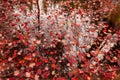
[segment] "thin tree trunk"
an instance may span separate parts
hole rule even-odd
[[[40,29],[40,24],[39,26],[40,18],[40,11],[39,0],[36,0],[37,4],[38,14],[37,12],[38,16],[37,14],[38,24],[38,32]]]

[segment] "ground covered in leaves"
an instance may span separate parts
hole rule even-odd
[[[117,79],[116,77],[120,74],[120,31],[113,28],[117,25],[103,19],[102,18],[115,7],[113,1],[103,0],[92,0],[88,1],[78,0],[74,1],[68,0],[61,2],[59,2],[63,0],[56,0],[55,5],[51,7],[52,2],[49,2],[52,0],[44,0],[44,9],[40,8],[39,0],[18,0],[20,1],[12,0],[0,0],[0,12],[1,10],[0,17],[0,80],[114,80],[112,79],[119,80],[119,75]]]

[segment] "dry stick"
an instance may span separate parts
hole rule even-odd
[[[19,29],[20,29],[22,34],[24,35],[23,30],[19,24]]]
[[[95,57],[91,59],[91,63],[90,67],[92,67],[97,64],[98,64],[99,61],[103,60],[105,55],[104,52],[107,53],[110,49],[110,48],[114,46],[114,44],[118,41],[117,34],[114,34],[110,40],[109,39],[109,43],[104,46],[103,47],[100,51],[100,53]],[[98,62],[95,62],[94,59],[95,58],[99,59],[98,60]],[[113,41],[114,41],[114,42],[113,43]],[[108,51],[105,51],[106,50]]]
[[[74,21],[76,25],[77,24],[76,17],[76,15],[72,16],[74,17]],[[73,32],[75,35],[76,33],[77,39],[78,42],[79,40],[79,35],[77,35],[77,32]],[[78,49],[80,48],[76,45],[73,45],[76,47],[76,51],[80,50]],[[74,30],[78,30],[77,27],[78,26],[72,27],[76,29]],[[77,14],[75,12],[74,10],[74,14]]]

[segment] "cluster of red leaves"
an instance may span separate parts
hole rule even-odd
[[[18,2],[14,0],[14,3],[10,0],[8,2],[3,0],[2,1],[1,9],[5,6],[2,5],[7,5],[5,10],[8,9],[8,11],[1,10],[3,11],[3,13],[0,13],[3,16],[0,16],[0,68],[0,79],[19,80],[31,79],[36,80],[46,79],[57,80],[87,80],[102,79],[102,78],[106,80],[110,79],[110,80],[114,78],[115,77],[117,73],[116,73],[119,68],[120,64],[120,59],[119,61],[120,56],[119,45],[120,47],[120,42],[118,41],[114,47],[107,53],[106,53],[104,58],[102,61],[98,62],[98,58],[94,58],[95,61],[99,63],[100,64],[95,65],[94,69],[90,67],[91,61],[98,53],[96,52],[101,43],[104,39],[108,32],[112,34],[112,28],[103,28],[100,33],[98,37],[96,39],[94,43],[91,47],[87,53],[77,52],[77,57],[69,54],[70,47],[68,47],[72,45],[69,45],[64,38],[65,34],[67,38],[71,40],[71,36],[65,32],[58,33],[53,29],[53,25],[50,25],[48,29],[48,35],[49,34],[51,40],[46,41],[48,38],[44,35],[47,34],[46,30],[35,32],[37,29],[34,30],[35,27],[30,28],[27,26],[31,23],[28,21],[29,22],[24,21],[21,25],[24,29],[23,30],[25,31],[19,30],[14,26],[18,25],[16,23],[21,21],[21,19],[19,18],[14,18],[21,15],[17,14],[13,14],[14,20],[9,20],[8,17],[9,10],[12,10],[10,3],[14,5],[15,3],[15,5],[19,4],[19,0]],[[78,32],[76,29],[79,28],[79,25],[73,22],[72,26],[75,26],[74,30],[76,30],[76,31],[72,33],[76,33],[77,35],[73,35],[74,41],[71,43],[77,46],[79,46],[79,42],[77,41]],[[70,7],[69,1],[68,1],[64,3],[70,8],[70,12],[74,11],[73,7]],[[99,21],[95,18],[98,18],[99,15],[94,18],[92,23],[97,21],[96,25]],[[26,5],[22,6],[20,10],[21,10],[25,11],[26,7]],[[78,14],[84,14],[79,9],[77,13]],[[47,21],[48,19],[48,21],[52,19],[52,16],[48,16]],[[46,24],[42,24],[42,19],[39,23],[43,25],[41,26],[46,26]],[[20,3],[24,3],[25,4],[23,0],[20,0]],[[91,2],[91,0],[88,5],[86,6],[90,6]],[[6,24],[2,25],[3,22],[6,22]],[[95,5],[94,7],[90,7],[95,9],[96,9]],[[55,19],[57,19],[57,15],[55,15]],[[52,23],[57,24],[53,20]],[[72,3],[74,6],[79,4],[75,4]],[[86,46],[86,45],[82,47],[83,48],[87,47]],[[99,2],[101,0],[95,0]],[[95,31],[93,28],[91,31]],[[75,51],[71,51],[72,54]],[[7,25],[7,21],[8,23],[10,25]],[[65,26],[61,27],[64,28]],[[94,14],[95,15],[98,13]]]

